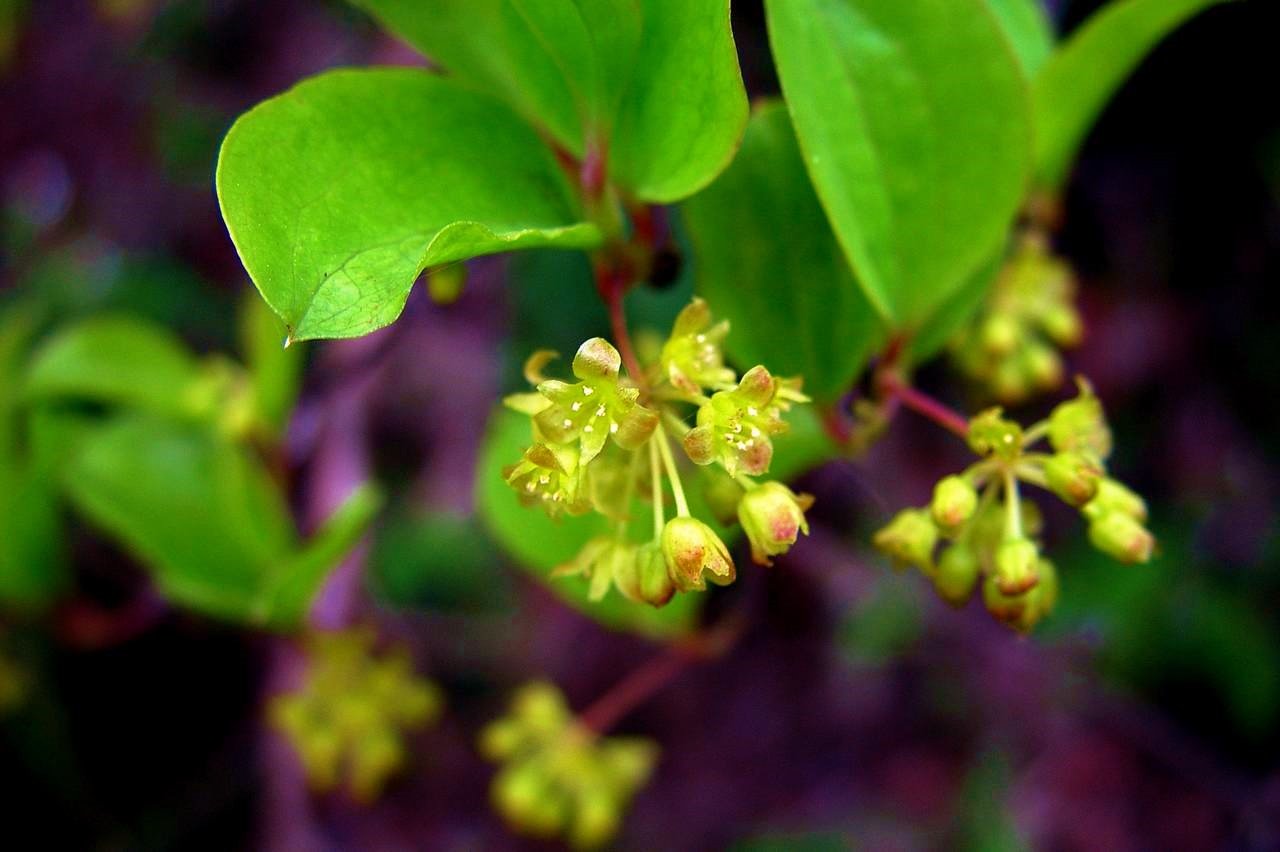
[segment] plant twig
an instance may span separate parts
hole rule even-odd
[[[889,376],[882,385],[886,393],[900,401],[902,405],[931,420],[943,428],[963,439],[967,438],[969,430],[967,418],[926,394]]]

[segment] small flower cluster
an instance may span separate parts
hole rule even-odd
[[[350,794],[359,802],[371,802],[379,796],[386,782],[407,761],[403,732],[424,727],[438,718],[444,702],[437,686],[414,675],[408,654],[400,649],[378,657],[374,652],[375,636],[371,630],[355,630],[312,635],[308,644],[308,669],[301,689],[273,697],[268,716],[275,727],[284,733],[300,757],[310,786],[319,793],[334,790],[345,777]]]
[[[1141,497],[1105,473],[1105,461],[1111,450],[1111,437],[1100,403],[1086,381],[1080,380],[1078,397],[1057,405],[1048,418],[1024,431],[1018,424],[1003,418],[1000,408],[985,411],[971,420],[968,438],[971,449],[983,458],[962,473],[945,477],[936,485],[930,506],[903,510],[875,536],[874,544],[901,565],[914,565],[931,578],[939,595],[957,607],[968,601],[980,580],[986,608],[1000,621],[1025,633],[1054,608],[1058,585],[1054,565],[1042,556],[1037,539],[1041,524],[1035,505],[1020,499],[1021,482],[1045,489],[1079,510],[1089,524],[1089,539],[1097,549],[1126,564],[1143,563],[1150,559],[1156,540],[1145,527],[1146,507]],[[1033,447],[1046,438],[1054,452],[1035,452]],[[935,550],[941,542],[942,552],[935,560]]]
[[[779,379],[759,365],[740,376],[725,365],[721,345],[728,332],[728,322],[714,323],[706,303],[697,298],[680,312],[670,335],[640,376],[624,375],[621,354],[601,337],[581,345],[572,363],[573,383],[543,377],[542,370],[556,355],[542,350],[528,360],[524,373],[537,390],[508,397],[505,404],[531,418],[533,442],[520,461],[503,472],[524,503],[541,506],[552,516],[598,512],[611,521],[612,533],[593,540],[556,574],[587,578],[591,599],[598,600],[612,587],[631,600],[661,607],[675,594],[733,582],[737,571],[724,541],[708,523],[692,515],[670,443],[674,436],[694,465],[718,467],[723,473],[709,480],[708,502],[715,506],[717,516],[737,517],[750,541],[754,561],[767,565],[808,530],[805,514],[812,500],[778,482],[751,479],[767,473],[773,454],[772,439],[788,430],[784,416],[794,403],[806,402],[798,380]],[[652,506],[653,538],[639,542],[628,531],[636,502],[648,501]],[[674,501],[675,517],[666,519],[667,486]],[[696,408],[692,427],[681,416]]]
[[[1014,405],[1037,392],[1054,390],[1061,384],[1065,370],[1058,349],[1078,346],[1083,334],[1081,318],[1074,304],[1076,285],[1074,275],[1067,263],[1052,253],[1044,236],[1033,231],[1024,236],[996,280],[985,307],[953,344],[952,358],[962,373],[989,388],[998,401]]]
[[[562,834],[574,848],[596,848],[608,842],[615,834],[633,795],[648,779],[659,755],[655,743],[640,738],[598,737],[575,719],[560,692],[550,683],[538,682],[524,686],[513,699],[510,715],[492,723],[481,733],[480,750],[487,759],[503,765],[493,780],[491,795],[495,807],[513,829],[533,836],[551,838]]]

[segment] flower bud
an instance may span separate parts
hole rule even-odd
[[[934,490],[931,506],[931,513],[934,521],[944,532],[953,533],[959,530],[972,516],[977,506],[978,496],[972,484],[960,475],[950,475],[939,481]]]
[[[926,511],[919,509],[903,509],[889,523],[874,535],[873,544],[897,563],[903,565],[914,565],[927,571],[932,569],[932,553],[937,541],[937,529]]]
[[[1060,404],[1053,409],[1048,420],[1048,437],[1054,449],[1059,452],[1070,451],[1082,451],[1091,453],[1098,459],[1105,460],[1112,450],[1112,438],[1099,400],[1093,393],[1091,385],[1082,378],[1078,378],[1079,394],[1076,398]]]
[[[1050,457],[1044,464],[1044,471],[1049,489],[1065,502],[1074,507],[1080,507],[1092,500],[1097,493],[1102,473],[1100,466],[1085,453],[1073,452],[1059,452]]]
[[[678,591],[704,590],[706,578],[719,585],[732,583],[736,576],[735,568],[727,548],[718,536],[704,523],[692,517],[685,516],[672,519],[665,524],[662,535],[662,551],[669,575]]]
[[[1091,521],[1088,532],[1091,543],[1099,550],[1117,560],[1126,564],[1146,563],[1151,557],[1155,543],[1154,537],[1140,522],[1129,515],[1119,511],[1112,511]]]
[[[1031,590],[1039,580],[1037,569],[1039,558],[1038,550],[1034,542],[1026,538],[1005,539],[996,550],[995,563],[996,567],[995,578],[997,587],[1004,595],[1016,595]]]
[[[1038,566],[1041,579],[1037,586],[1023,595],[1024,607],[1015,620],[1006,623],[1023,634],[1029,633],[1044,618],[1050,614],[1056,604],[1058,589],[1056,569],[1049,560],[1041,559]]]
[[[1148,516],[1147,506],[1142,497],[1121,483],[1108,477],[1099,481],[1096,496],[1083,507],[1082,512],[1092,522],[1114,512],[1126,515],[1139,522],[1145,522]]]
[[[543,761],[534,759],[517,762],[506,767],[496,776],[492,788],[493,806],[509,824],[518,829],[539,836],[552,836],[565,822],[567,802],[555,787]]]
[[[749,490],[743,495],[738,508],[738,518],[750,542],[753,560],[760,565],[772,565],[771,557],[786,553],[795,542],[799,533],[808,534],[809,530],[804,512],[812,505],[813,498],[806,494],[798,495],[779,482],[769,481]]]
[[[658,608],[669,602],[676,590],[668,572],[661,549],[656,542],[649,542],[636,549],[634,557],[622,572],[615,574],[615,580],[621,593],[630,600],[649,604]]]
[[[382,728],[355,741],[349,764],[351,793],[357,802],[370,803],[377,799],[388,779],[401,767],[405,759],[404,747],[392,728]]]
[[[702,478],[702,494],[714,518],[722,525],[729,525],[737,519],[738,507],[745,490],[738,482],[718,468],[699,468]]]
[[[1017,627],[1020,623],[1029,604],[1028,598],[1030,593],[1010,594],[1003,592],[1000,588],[995,575],[988,575],[983,583],[983,596],[984,604],[993,617],[1005,624],[1012,627]]]
[[[584,788],[579,792],[568,834],[569,843],[576,849],[590,849],[600,847],[613,837],[619,826],[621,819],[620,807],[613,794],[606,790],[595,788]]]
[[[1023,330],[1020,323],[1013,317],[1005,313],[994,313],[983,322],[980,333],[983,348],[988,354],[996,356],[1008,355],[1017,346],[1023,334]]]
[[[941,555],[934,578],[935,588],[940,597],[955,607],[961,607],[969,600],[973,593],[980,573],[980,560],[972,548],[964,544],[957,543],[946,548]]]
[[[1064,368],[1061,356],[1052,348],[1038,341],[1031,341],[1026,347],[1019,358],[1021,369],[1036,388],[1053,389],[1060,385],[1064,376]]]
[[[1050,339],[1059,346],[1070,347],[1078,345],[1083,337],[1083,324],[1079,313],[1070,303],[1061,303],[1053,306],[1040,317],[1041,326]]]

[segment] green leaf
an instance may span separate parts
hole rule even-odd
[[[683,213],[694,249],[697,287],[717,316],[730,320],[731,332],[724,344],[732,358],[745,368],[762,363],[780,375],[803,374],[805,391],[824,402],[845,393],[884,337],[880,319],[855,281],[809,182],[785,107],[779,100],[758,106],[746,131],[740,153],[727,171],[713,185],[684,204]]]
[[[224,139],[217,170],[217,187],[223,215],[244,264],[265,300],[285,322],[293,339],[360,336],[390,323],[398,316],[417,275],[428,266],[511,249],[553,246],[587,248],[599,243],[599,230],[583,222],[581,208],[552,152],[528,125],[500,102],[421,70],[389,69],[332,71],[309,79],[241,116]]]
[[[1014,50],[983,0],[766,0],[769,32],[783,88],[813,183],[857,278],[873,305],[896,330],[910,331],[925,321],[1002,242],[1023,197],[1030,164],[1031,145],[1028,94]]]
[[[935,356],[973,316],[983,304],[1006,258],[1004,246],[972,274],[964,284],[946,299],[912,337],[909,343],[910,356],[913,363],[921,363]]]
[[[1115,0],[1095,14],[1070,36],[1036,77],[1033,89],[1035,129],[1035,175],[1040,184],[1051,189],[1062,182],[1087,132],[1113,94],[1144,57],[1166,35],[1198,12],[1229,0]]]
[[[337,565],[360,541],[383,504],[381,491],[367,483],[356,488],[324,523],[311,539],[296,553],[282,563],[278,573],[268,582],[264,594],[266,600],[264,619],[270,623],[286,628],[301,621],[330,569]]]
[[[610,628],[661,636],[680,634],[691,629],[704,596],[696,594],[677,594],[667,606],[659,609],[628,601],[613,590],[598,603],[587,600],[587,585],[578,578],[550,579],[550,571],[574,557],[592,537],[609,533],[609,525],[604,517],[596,514],[552,520],[539,509],[521,505],[515,493],[505,481],[500,471],[517,460],[530,442],[529,418],[502,408],[496,411],[490,422],[477,467],[476,492],[480,517],[496,540],[514,558],[517,564],[568,604]],[[647,513],[631,525],[637,533],[651,534]]]
[[[1039,0],[986,0],[986,4],[994,16],[1012,47],[1022,68],[1025,79],[1031,80],[1052,54],[1055,40],[1052,26]]]
[[[187,393],[200,378],[199,364],[179,339],[163,328],[144,321],[121,315],[92,318],[61,330],[39,348],[27,373],[25,384],[26,395],[33,400],[72,398],[108,404],[142,408],[163,414],[179,414],[186,409]]]
[[[633,196],[645,201],[665,203],[681,199],[705,185],[729,163],[746,121],[747,103],[729,23],[729,0],[374,0],[355,0],[459,79],[505,99],[514,109],[579,159],[591,146],[604,148],[609,175]]]
[[[286,330],[261,299],[249,296],[241,301],[239,324],[241,348],[245,358],[252,390],[253,408],[258,420],[269,429],[273,438],[283,435],[299,393],[303,364],[303,353],[301,348],[284,346]]]
[[[75,509],[134,553],[151,572],[159,589],[172,601],[220,618],[282,628],[297,623],[327,570],[351,549],[381,499],[371,489],[358,489],[310,544],[299,551],[297,535],[279,489],[252,455],[205,427],[136,415],[116,418],[88,437],[66,471],[64,488]]]

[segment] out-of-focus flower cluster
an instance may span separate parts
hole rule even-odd
[[[1065,375],[1059,348],[1077,347],[1083,336],[1082,320],[1075,306],[1076,279],[1069,265],[1051,251],[1046,237],[1038,231],[1025,233],[995,281],[984,307],[952,343],[952,359],[962,373],[983,385],[999,401],[1013,405],[1036,393],[1056,390]]]
[[[569,709],[561,693],[550,683],[534,682],[516,692],[509,715],[490,724],[482,733],[479,747],[486,758],[502,765],[492,783],[491,794],[495,808],[515,830],[537,837],[564,836],[574,848],[596,848],[612,839],[634,794],[648,780],[658,757],[657,745],[646,739],[621,737],[599,737],[582,725]]]
[[[575,383],[545,378],[541,372],[556,354],[540,350],[527,361],[524,373],[537,390],[507,397],[506,405],[530,417],[533,442],[520,461],[503,471],[507,481],[526,504],[540,506],[552,516],[597,512],[611,521],[611,533],[589,542],[557,575],[586,577],[592,599],[602,598],[612,586],[630,600],[662,607],[675,593],[705,589],[707,582],[723,585],[733,582],[737,572],[727,547],[709,520],[737,518],[750,541],[754,561],[767,565],[808,530],[805,514],[812,500],[775,481],[758,482],[752,478],[766,474],[773,456],[773,438],[788,431],[784,416],[794,403],[806,402],[798,380],[776,378],[763,366],[755,366],[740,377],[725,364],[721,344],[728,332],[728,322],[714,323],[706,303],[697,298],[681,311],[670,334],[638,377],[624,374],[621,354],[603,338],[594,338],[581,345],[571,364]],[[670,443],[675,439],[693,464],[720,469],[716,477],[708,477],[708,518],[693,516]],[[647,540],[630,526],[637,506],[650,505],[654,530]],[[676,515],[667,518],[668,490]],[[685,423],[694,408],[694,425]]]
[[[379,655],[373,630],[355,629],[347,631],[312,634],[307,641],[308,664],[304,682],[297,691],[279,694],[269,704],[269,719],[285,735],[298,755],[313,791],[329,792],[344,782],[355,800],[369,803],[379,796],[387,781],[406,764],[405,733],[431,724],[443,709],[443,699],[438,687],[414,674],[408,653],[400,648]]]
[[[959,474],[947,476],[937,484],[929,507],[904,509],[874,536],[875,545],[900,565],[915,565],[932,580],[939,595],[958,607],[967,602],[981,581],[985,606],[998,620],[1020,631],[1027,632],[1052,610],[1059,590],[1055,566],[1042,555],[1038,537],[1041,526],[1039,511],[1019,493],[1023,483],[1045,489],[1079,510],[1088,523],[1088,537],[1096,548],[1125,564],[1144,563],[1151,557],[1156,541],[1144,525],[1148,513],[1141,497],[1105,473],[1105,462],[1111,451],[1111,436],[1100,403],[1086,381],[1080,380],[1078,396],[1055,407],[1048,418],[1024,430],[1017,423],[1004,419],[1000,408],[989,409],[970,420],[968,443],[981,460]],[[1047,439],[1052,452],[1035,451],[1036,444]]]

